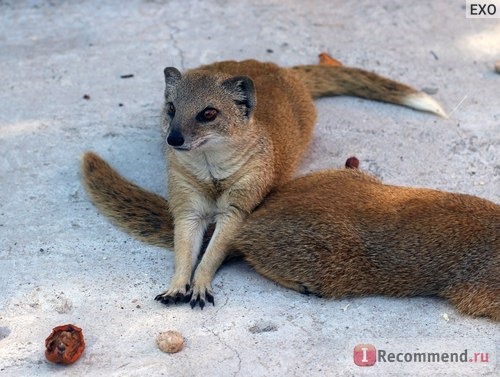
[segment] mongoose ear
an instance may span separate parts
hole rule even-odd
[[[243,108],[245,116],[249,117],[251,114],[256,104],[256,100],[254,84],[251,78],[247,76],[237,76],[226,80],[222,83],[222,87],[228,90],[234,98],[234,100],[237,104]]]
[[[179,70],[174,67],[166,67],[164,70],[165,83],[166,85],[165,92],[165,96],[168,96],[173,90],[181,79],[182,76]]]

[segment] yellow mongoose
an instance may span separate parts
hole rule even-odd
[[[336,297],[380,294],[394,296],[437,295],[447,299],[461,312],[477,316],[486,316],[500,322],[500,206],[489,201],[469,195],[448,193],[435,190],[410,188],[385,185],[374,178],[354,169],[343,169],[318,172],[292,180],[273,190],[239,227],[227,245],[231,253],[241,254],[252,267],[266,277],[297,291],[325,297]],[[103,160],[93,153],[85,153],[82,164],[83,181],[90,197],[99,209],[125,230],[140,239],[151,244],[172,248],[174,237],[174,224],[168,202],[160,196],[146,191],[124,179]]]
[[[155,298],[164,303],[181,300],[190,301],[192,306],[214,301],[211,289],[211,282],[216,271],[226,257],[229,243],[245,218],[273,188],[291,179],[297,166],[310,143],[316,116],[313,98],[322,96],[345,94],[400,104],[445,115],[439,105],[430,97],[409,87],[362,70],[340,66],[316,65],[281,68],[274,64],[249,60],[240,62],[230,61],[216,63],[181,73],[176,68],[168,67],[164,70],[166,87],[162,121],[163,128],[167,136],[168,184],[171,211],[174,221],[175,272],[168,289]],[[215,229],[201,261],[195,266],[205,232],[210,223],[215,223]]]

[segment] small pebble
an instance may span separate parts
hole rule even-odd
[[[181,333],[175,331],[169,330],[171,331],[166,331],[161,333],[157,336],[156,341],[158,348],[162,351],[168,353],[174,353],[178,352],[182,350],[184,345],[184,338]]]

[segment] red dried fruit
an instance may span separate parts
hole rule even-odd
[[[71,324],[58,326],[53,329],[52,332],[45,342],[46,348],[45,355],[48,361],[55,363],[68,364],[72,364],[80,357],[84,350],[85,344],[82,329]]]
[[[352,156],[346,160],[345,167],[348,168],[354,169],[358,169],[359,165],[359,161],[356,157]]]
[[[335,59],[328,54],[324,52],[319,54],[319,65],[341,66],[342,66],[342,63],[336,59]]]

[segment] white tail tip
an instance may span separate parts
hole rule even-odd
[[[439,103],[432,98],[428,95],[422,92],[418,92],[407,95],[403,100],[402,104],[409,107],[422,111],[430,112],[438,115],[442,117],[447,118],[448,116]]]

